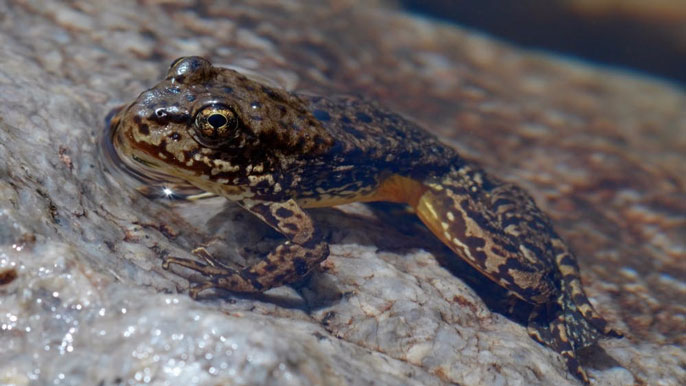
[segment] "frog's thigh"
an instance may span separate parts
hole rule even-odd
[[[547,276],[550,269],[545,263],[521,252],[519,245],[510,238],[504,237],[504,230],[497,224],[492,221],[484,225],[485,214],[479,218],[469,214],[484,205],[477,205],[469,195],[456,193],[452,188],[439,185],[431,185],[419,199],[415,208],[418,216],[427,227],[445,244],[464,260],[496,283],[513,292],[522,299],[532,303],[548,303],[555,290],[554,285]]]

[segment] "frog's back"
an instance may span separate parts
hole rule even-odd
[[[452,148],[440,142],[436,137],[409,120],[397,114],[389,112],[373,103],[351,97],[338,96],[329,98],[319,97],[301,96],[307,105],[309,110],[322,126],[334,139],[334,144],[326,156],[331,165],[351,165],[364,168],[373,168],[404,176],[425,178],[426,176],[443,174],[451,167],[459,167],[463,162]]]

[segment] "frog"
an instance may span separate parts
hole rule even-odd
[[[321,96],[290,91],[265,84],[230,68],[215,66],[204,57],[190,56],[174,60],[162,81],[139,95],[137,99],[115,111],[109,122],[110,142],[119,156],[137,166],[141,174],[149,173],[182,182],[209,194],[223,197],[245,209],[282,235],[284,240],[257,262],[239,269],[231,267],[204,253],[200,259],[165,256],[163,269],[179,266],[201,274],[189,291],[193,299],[206,289],[217,288],[237,293],[258,293],[295,282],[313,272],[330,254],[325,234],[314,223],[307,210],[356,202],[389,202],[409,205],[421,222],[454,254],[515,298],[533,307],[526,328],[532,338],[560,354],[570,372],[586,384],[590,381],[576,354],[604,337],[622,337],[593,307],[583,289],[577,259],[567,243],[555,232],[551,221],[522,188],[489,175],[478,163],[465,157],[414,122],[369,101],[351,96]]]

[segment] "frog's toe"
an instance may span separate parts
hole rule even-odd
[[[577,306],[579,310],[585,319],[594,327],[604,335],[609,337],[620,338],[624,335],[619,331],[611,327],[607,321],[593,308],[588,300],[584,294],[583,298],[585,302]]]
[[[216,258],[209,252],[207,248],[203,246],[195,247],[191,252],[194,256],[201,258],[207,265],[215,267],[228,268],[228,266]]]
[[[175,257],[168,257],[163,260],[162,267],[166,270],[170,270],[172,264],[187,268],[207,276],[226,276],[235,273],[236,271],[229,268],[218,266],[214,264],[207,264],[195,260]]]
[[[563,313],[560,313],[555,321],[554,320],[551,324],[550,330],[554,341],[552,346],[562,357],[569,371],[571,372],[586,384],[589,384],[589,379],[587,374],[581,365],[576,355],[576,353],[567,331],[568,327]]]
[[[569,371],[571,372],[579,379],[585,384],[590,384],[589,378],[586,372],[581,365],[575,355],[573,351],[568,352],[564,351],[559,354],[561,354]]]
[[[572,312],[577,319],[582,318],[588,324],[600,333],[605,336],[618,338],[623,337],[622,333],[610,327],[609,323],[593,307],[584,291],[580,278],[579,267],[568,247],[558,236],[551,240],[556,253],[555,259],[559,270],[562,276],[562,285],[565,295],[563,303],[567,303],[564,307],[568,312]],[[582,344],[582,346],[587,346],[587,344]]]
[[[553,338],[549,325],[543,325],[538,322],[539,315],[537,311],[533,311],[527,326],[527,332],[531,338],[545,346],[552,347],[555,340]]]
[[[193,285],[189,288],[189,295],[193,300],[198,299],[200,292],[201,292],[207,289],[214,288],[215,284],[211,281],[209,280],[199,284]]]

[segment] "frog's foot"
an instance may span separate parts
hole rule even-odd
[[[608,322],[596,311],[588,299],[583,289],[580,279],[579,269],[575,259],[572,257],[571,253],[565,243],[557,237],[552,239],[552,244],[556,254],[556,262],[562,276],[563,286],[563,290],[566,294],[567,298],[573,302],[574,310],[593,327],[604,335],[609,337],[620,338],[624,335],[619,331],[610,327]],[[588,345],[581,344],[584,347]]]
[[[231,269],[213,256],[205,247],[201,246],[192,250],[191,253],[195,256],[202,259],[204,263],[194,260],[176,257],[166,257],[163,262],[162,267],[166,270],[170,270],[170,265],[173,264],[185,267],[201,273],[206,276],[212,277],[211,276],[224,273]],[[202,291],[213,287],[213,280],[199,280],[202,282],[191,287],[189,291],[191,297],[196,299],[199,293]],[[224,271],[220,269],[224,267]]]
[[[284,285],[295,281],[309,273],[316,265],[327,257],[329,252],[328,245],[314,229],[310,217],[292,200],[284,202],[250,202],[244,201],[240,204],[286,236],[289,239],[279,245],[263,259],[256,264],[237,270],[219,264],[209,254],[204,256],[202,251],[197,252],[207,263],[188,259],[172,257],[166,259],[163,264],[163,268],[168,269],[171,264],[179,265],[198,272],[205,276],[205,280],[198,281],[199,285],[191,289],[190,295],[195,298],[200,291],[211,288],[222,288],[233,292],[248,293],[262,292],[271,288]]]
[[[219,278],[234,277],[238,274],[238,281],[242,280],[237,271],[228,268],[202,263],[191,259],[172,257],[167,257],[163,262],[162,267],[167,270],[169,270],[171,264],[173,264],[185,267],[200,273],[206,278],[195,281],[199,282],[189,288],[189,295],[196,300],[200,292],[210,288],[219,287]],[[237,282],[235,285],[246,284]]]
[[[577,293],[569,286],[570,280],[563,280],[560,294],[554,303],[537,307],[531,314],[527,329],[530,336],[540,343],[551,348],[560,354],[569,370],[586,384],[589,382],[587,374],[581,366],[576,354],[578,350],[592,345],[600,338],[604,336],[621,337],[620,333],[608,327],[607,322],[594,311],[583,291]]]
[[[575,346],[568,333],[568,327],[565,318],[564,312],[559,312],[555,319],[542,325],[540,324],[539,314],[535,311],[532,315],[527,330],[529,334],[532,338],[540,343],[553,349],[561,355],[569,371],[586,384],[590,382],[587,374],[581,365],[576,355]]]

